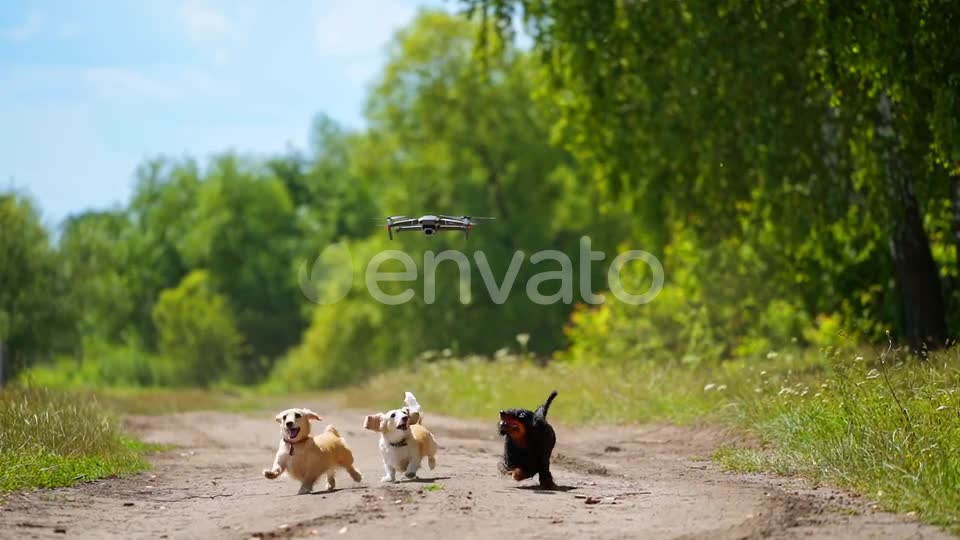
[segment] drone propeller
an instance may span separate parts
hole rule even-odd
[[[497,218],[493,217],[476,217],[464,215],[460,216],[442,215],[438,217],[459,220],[471,221],[484,220],[493,220]]]

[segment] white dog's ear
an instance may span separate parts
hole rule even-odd
[[[316,413],[308,409],[304,409],[303,411],[304,417],[305,415],[308,420],[322,421],[322,418]]]
[[[405,395],[404,401],[406,406],[410,424],[416,424],[422,420],[420,413],[421,407],[414,395],[408,391]]]
[[[365,417],[364,428],[369,430],[378,432],[382,431],[383,421],[383,414],[378,414],[376,415],[369,415]]]
[[[417,412],[420,411],[421,407],[415,397],[410,391],[405,392],[404,404],[413,412]]]
[[[283,413],[280,413],[275,416],[275,420],[277,423],[281,423],[283,415]]]

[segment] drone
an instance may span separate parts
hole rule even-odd
[[[480,220],[489,220],[495,218],[487,217],[453,216],[442,215],[425,215],[418,218],[403,216],[391,216],[386,218],[387,232],[392,241],[394,232],[420,231],[427,236],[432,236],[441,231],[462,231],[468,239],[471,228]]]

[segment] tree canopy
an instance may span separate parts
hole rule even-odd
[[[205,160],[154,158],[138,167],[133,196],[125,207],[70,216],[56,232],[47,231],[29,200],[17,193],[1,195],[0,341],[18,366],[64,354],[82,364],[119,356],[101,353],[106,345],[138,349],[163,359],[190,384],[273,382],[286,388],[340,384],[381,369],[446,355],[491,354],[516,345],[516,334],[529,334],[529,350],[540,357],[592,363],[650,361],[699,363],[768,353],[782,347],[820,345],[839,331],[857,340],[882,340],[886,333],[918,350],[940,346],[955,336],[960,320],[960,49],[956,36],[960,4],[943,0],[884,2],[722,0],[560,2],[548,0],[460,0],[466,16],[426,10],[389,42],[386,64],[369,91],[364,129],[347,130],[323,114],[315,117],[309,146],[262,159],[226,152]],[[530,261],[531,253],[553,248],[576,260],[582,236],[607,257],[589,264],[591,290],[608,287],[604,276],[616,252],[643,248],[664,263],[664,291],[650,304],[587,303],[578,286],[534,276],[564,264],[556,260]],[[433,212],[497,217],[470,234],[388,241],[377,218]],[[364,287],[364,267],[377,253],[400,248],[414,261],[417,282],[384,284],[387,293],[413,287],[413,300],[399,305],[380,304]],[[354,285],[338,303],[316,303],[324,284],[312,283],[322,263],[343,259],[335,285]],[[625,285],[644,290],[652,275],[635,264],[622,270]],[[500,301],[488,292],[488,277],[499,287],[515,266],[513,293]],[[523,294],[530,288],[560,301],[542,305]],[[448,249],[467,255],[466,269],[450,258]],[[518,47],[517,26],[531,38]]]

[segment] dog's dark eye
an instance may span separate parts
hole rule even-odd
[[[394,413],[392,413],[390,417],[391,418],[395,418],[396,414]]]
[[[518,417],[522,419],[526,417],[526,414],[524,413],[519,413]]]
[[[298,419],[301,418],[301,414],[299,413],[295,413],[294,417],[296,418],[294,419]]]

